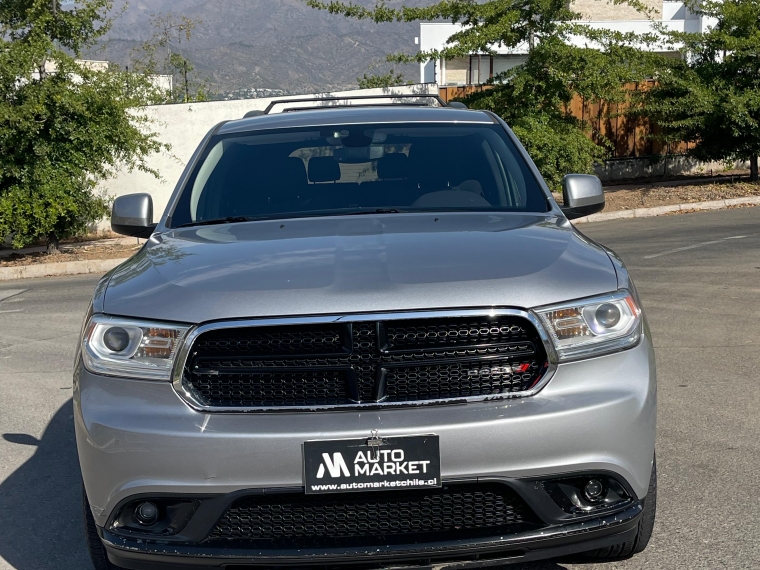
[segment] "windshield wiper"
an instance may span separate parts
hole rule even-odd
[[[217,225],[231,223],[236,223],[266,219],[269,218],[265,216],[259,217],[233,216],[208,220],[188,223],[177,226],[178,228],[208,225]]]
[[[357,215],[380,214],[389,214],[404,213],[407,211],[393,208],[378,208],[376,209],[360,210],[358,211],[348,212],[344,214],[338,214],[341,215]]]
[[[295,218],[329,216],[334,215],[340,216],[345,215],[393,214],[400,213],[405,213],[408,211],[392,208],[378,208],[376,209],[356,210],[347,212],[330,210],[322,211],[306,212],[296,215],[268,216],[233,216],[189,223],[181,224],[177,228],[211,225],[220,225],[222,224],[277,219],[281,217],[291,217]]]

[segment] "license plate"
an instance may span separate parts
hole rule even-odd
[[[372,437],[359,439],[307,441],[303,444],[305,491],[310,494],[431,488],[441,487],[439,439],[438,435],[420,435],[395,437]]]

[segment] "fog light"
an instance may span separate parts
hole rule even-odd
[[[583,494],[585,499],[592,503],[600,502],[606,496],[605,488],[602,482],[597,479],[592,479],[587,482],[583,488]]]
[[[560,508],[567,513],[578,515],[624,507],[633,502],[632,496],[626,490],[621,483],[611,476],[599,474],[593,475],[589,474],[584,476],[568,477],[559,479],[544,481],[543,486],[545,491]]]
[[[159,513],[158,508],[155,504],[148,502],[139,505],[135,510],[135,516],[138,522],[142,525],[148,526],[154,524],[158,519],[158,515]]]

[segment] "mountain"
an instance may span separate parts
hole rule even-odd
[[[200,75],[210,79],[214,89],[222,95],[260,90],[279,90],[289,93],[301,93],[342,89],[356,87],[357,79],[375,65],[375,72],[386,72],[391,66],[383,61],[388,53],[415,52],[414,38],[419,34],[419,24],[376,24],[370,21],[358,21],[310,8],[301,0],[130,0],[128,4],[121,0],[115,3],[114,13],[123,10],[105,40],[90,57],[112,60],[123,65],[129,65],[131,51],[152,35],[150,15],[170,12],[177,16],[183,15],[202,22],[196,29],[190,43],[183,46],[183,52],[195,65]],[[409,80],[418,81],[419,71],[417,65],[395,66],[396,71],[402,71]],[[372,5],[374,0],[359,0],[359,4]],[[400,0],[390,0],[387,5],[402,5]],[[423,0],[407,1],[406,4],[425,4]]]

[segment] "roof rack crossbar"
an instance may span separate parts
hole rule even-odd
[[[433,94],[383,94],[379,95],[334,96],[310,98],[284,99],[273,101],[269,104],[262,114],[270,114],[273,108],[278,105],[283,105],[293,103],[314,103],[336,101],[383,99],[395,100],[400,99],[430,99],[434,100],[442,107],[447,107],[448,105],[439,95]],[[331,105],[308,107],[302,107],[295,109],[286,109],[287,112],[299,110],[308,110],[341,107],[360,106],[347,104],[345,105]],[[404,103],[404,105],[419,106],[426,106],[426,104],[418,101],[416,102]],[[360,105],[366,107],[375,105]]]
[[[354,105],[334,105],[310,107],[299,107],[283,109],[282,113],[287,113],[299,111],[325,110],[349,108],[361,108],[374,107],[377,105],[367,104],[358,104]],[[425,107],[430,106],[425,103],[418,103],[420,102],[413,103],[401,103],[393,104],[394,106],[415,107]]]

